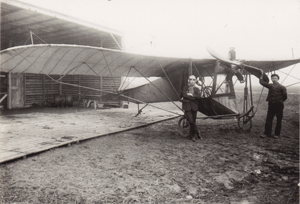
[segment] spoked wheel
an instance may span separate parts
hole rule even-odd
[[[180,117],[180,118],[178,122],[178,125],[180,134],[184,137],[188,137],[189,131],[189,127],[190,125],[188,121],[185,116],[184,116]]]
[[[210,96],[211,96],[212,86],[203,86],[201,90],[201,97],[206,98]]]
[[[238,126],[241,130],[245,131],[249,131],[249,133],[252,127],[252,119],[254,116],[255,115],[250,115],[250,113],[252,113],[254,107],[252,106],[247,112],[242,115],[238,117]]]
[[[252,117],[244,116],[243,117],[239,117],[238,120],[238,126],[241,130],[245,131],[249,131],[250,133],[252,126]]]

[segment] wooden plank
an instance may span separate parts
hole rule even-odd
[[[22,153],[18,152],[6,151],[5,152],[1,152],[0,157],[0,163],[4,163],[2,162],[8,161],[19,158],[27,155],[25,154],[21,152]]]
[[[40,142],[49,141],[49,139],[47,138],[36,137],[30,138],[23,138],[21,137],[17,140],[10,140],[12,141],[8,143],[4,143],[1,147],[1,149],[10,150],[12,150],[18,148],[22,148],[27,146],[34,145]]]
[[[35,134],[40,135],[48,135],[48,137],[38,137],[38,136],[27,138],[29,137],[16,137],[13,139],[5,140],[4,139],[5,143],[1,143],[0,158],[0,163],[35,153],[41,152],[49,149],[66,145],[78,142],[84,140],[102,136],[107,135],[113,133],[119,132],[146,125],[151,123],[175,117],[175,116],[167,117],[158,117],[156,121],[145,121],[141,122],[140,120],[135,121],[135,120],[129,123],[133,125],[122,127],[118,125],[111,128],[99,130],[101,132],[94,132],[89,129],[85,130],[83,129],[76,133],[63,133],[60,135],[60,130],[64,128],[66,125],[56,126],[56,129],[52,131],[59,131],[59,134],[52,134],[48,132],[47,134],[42,134],[43,130],[35,131]],[[71,136],[74,138],[66,139],[62,138],[67,135],[67,136]],[[85,113],[81,113],[84,115],[90,116],[90,112]],[[53,135],[56,135],[56,138],[53,138]],[[41,124],[45,124],[42,121]],[[38,133],[41,132],[41,134]]]

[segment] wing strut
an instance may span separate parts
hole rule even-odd
[[[138,106],[138,113],[134,116],[136,117],[141,114],[143,109],[149,105],[149,104],[148,102],[145,106],[140,109],[139,107],[139,103]]]
[[[127,98],[138,103],[148,104],[148,105],[161,110],[174,114],[179,116],[183,116],[181,114],[171,111],[158,107],[149,103],[147,103],[143,101],[127,96],[118,92],[107,91],[99,89],[83,86],[75,84],[68,83],[64,82],[58,81],[47,74],[44,74],[47,76],[53,81],[60,84],[63,84],[71,86],[83,88],[91,90],[100,91],[111,94],[119,95],[125,98]],[[176,103],[175,105],[177,106]],[[100,97],[102,97],[101,95]]]
[[[112,33],[110,33],[110,34],[120,49],[121,51],[122,49],[122,48]]]
[[[136,77],[135,77],[126,85],[127,86],[123,88],[124,85],[126,80],[128,77],[131,71],[132,67],[130,67],[130,69],[128,71],[124,81],[123,82],[120,86],[119,90],[122,91],[126,89],[132,82]]]

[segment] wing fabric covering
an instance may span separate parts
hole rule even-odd
[[[295,64],[300,63],[300,59],[291,59],[287,60],[282,60],[264,61],[241,61],[245,64],[262,69],[264,72],[268,72],[278,70]]]
[[[206,97],[208,98],[204,98],[198,99],[198,105],[199,111],[207,116],[212,116],[225,115],[238,114],[237,110],[236,112],[232,111],[235,109],[230,109],[221,103],[217,101],[219,100],[211,97]]]
[[[180,93],[182,84],[182,80],[177,80],[182,78],[182,68],[181,70],[177,70],[173,72],[168,75],[169,81],[166,76],[157,79],[151,83],[146,84],[135,88],[127,89],[121,92],[122,95],[110,94],[105,95],[102,100],[112,100],[116,99],[123,100],[128,100],[132,102],[138,103],[139,101],[148,102],[146,103],[156,102],[175,101],[179,101],[180,99]],[[125,96],[129,96],[129,99],[126,97]]]
[[[217,59],[198,59],[180,58],[162,57],[141,55],[97,47],[73,45],[55,44],[41,44],[39,45],[28,45],[9,48],[0,52],[1,68],[1,72],[24,73],[28,73],[52,75],[90,75],[108,77],[161,77],[161,79],[154,81],[156,85],[148,84],[132,89],[123,91],[123,94],[144,102],[159,102],[180,99],[178,93],[180,93],[182,81],[182,76],[185,70],[189,69],[190,61],[193,65],[193,73],[197,76],[205,77],[214,75],[214,70]],[[295,60],[267,61],[243,61],[243,63],[260,68],[267,72],[271,70],[277,70],[300,62],[300,58]],[[119,93],[118,97],[122,96]]]
[[[88,46],[68,45],[30,45],[14,47],[1,51],[1,71],[6,72],[29,73],[59,75],[94,75],[116,77],[126,76],[131,77],[161,77],[165,75],[164,71],[169,73],[188,65],[190,59],[184,58],[158,57],[134,54],[120,51],[101,48]],[[199,70],[203,70],[203,74],[208,76],[212,73],[209,73],[210,68],[214,66],[215,60],[213,59],[201,59],[197,60],[193,60]]]
[[[181,58],[161,57],[142,55],[96,47],[74,45],[52,44],[42,44],[38,45],[28,45],[9,48],[0,52],[1,56],[1,71],[6,72],[25,73],[69,75],[92,75],[116,77],[126,76],[131,77],[161,77],[166,76],[164,72],[169,73],[187,66],[191,60],[198,71],[196,72],[203,77],[208,76],[212,77],[216,59],[197,59]],[[241,61],[244,63],[262,69],[266,72],[280,69],[300,62],[300,59],[291,59],[293,60],[265,61]]]

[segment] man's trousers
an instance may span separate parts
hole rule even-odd
[[[275,129],[275,134],[276,136],[280,136],[281,131],[281,127],[282,123],[283,115],[284,104],[282,103],[269,103],[267,115],[265,126],[265,130],[264,134],[268,136],[271,136],[272,128],[272,123],[275,115],[276,115],[277,121]]]
[[[198,129],[196,125],[197,111],[189,110],[190,111],[185,111],[185,113],[186,117],[190,124],[190,136],[193,137],[194,137],[194,134],[198,134],[199,133]]]

